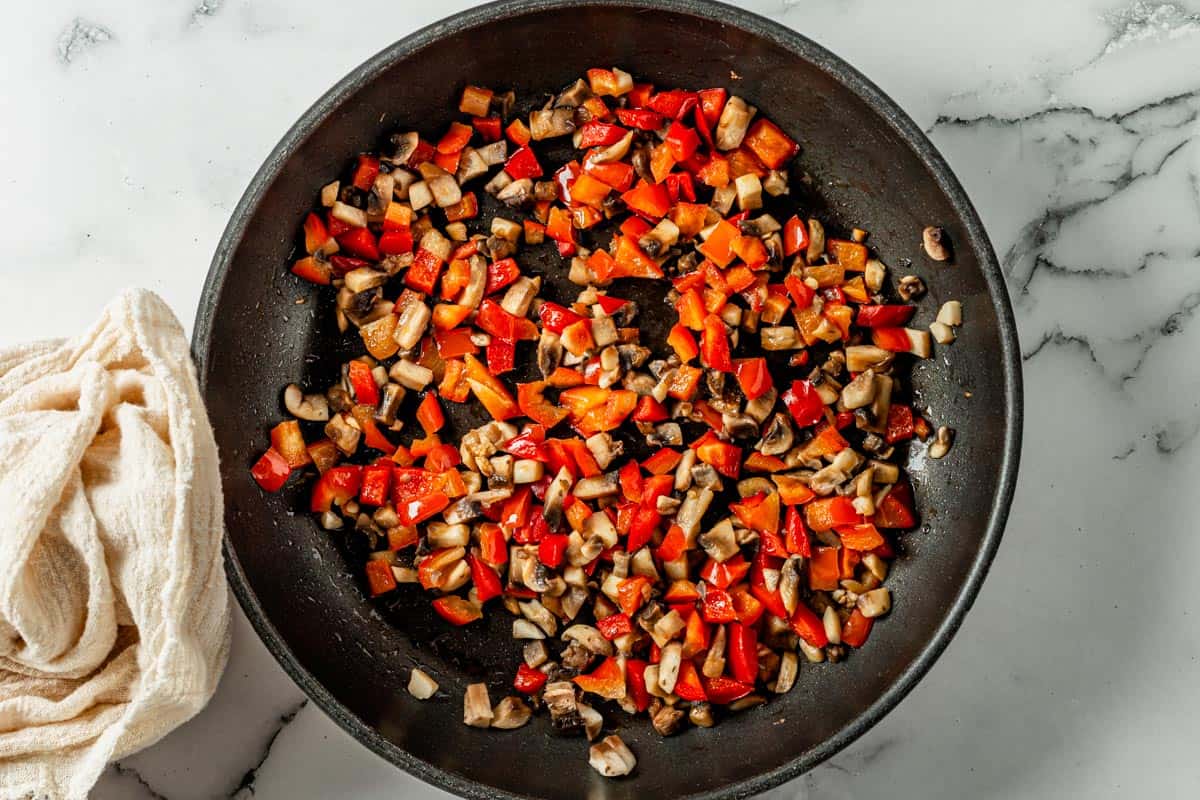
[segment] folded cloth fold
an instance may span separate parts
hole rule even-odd
[[[177,319],[157,294],[130,289],[114,299],[91,330],[74,339],[36,343],[0,350],[0,798],[85,798],[107,763],[151,744],[198,712],[212,696],[228,656],[229,606],[221,554],[223,515],[216,445],[199,392],[186,337]]]

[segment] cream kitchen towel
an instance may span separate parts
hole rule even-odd
[[[72,340],[37,343],[0,351],[0,798],[84,798],[108,762],[150,745],[198,712],[213,694],[229,650],[229,606],[220,549],[223,523],[217,452],[199,392],[185,334],[169,308],[154,293],[130,289],[113,301],[90,331]]]

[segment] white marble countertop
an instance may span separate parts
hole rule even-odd
[[[1026,370],[1026,430],[1020,482],[1006,538],[982,594],[948,652],[901,707],[846,752],[770,796],[815,798],[1090,798],[1195,796],[1200,778],[1194,743],[1200,706],[1200,605],[1189,587],[1200,559],[1191,469],[1200,469],[1200,319],[1200,4],[1113,0],[914,0],[752,0],[745,4],[831,47],[883,87],[926,129],[966,185],[1003,260],[1020,327]],[[410,31],[468,3],[367,0],[342,5],[308,0],[77,0],[18,4],[6,11],[8,35],[0,59],[0,163],[7,182],[5,255],[0,261],[0,343],[74,332],[90,321],[119,286],[140,284],[161,292],[189,329],[212,251],[233,206],[270,147],[312,100],[360,61]],[[229,670],[208,710],[160,743],[112,768],[94,792],[96,798],[446,798],[360,747],[308,702],[261,645],[238,610]]]

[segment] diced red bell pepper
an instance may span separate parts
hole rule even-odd
[[[291,467],[283,456],[272,448],[267,450],[253,466],[251,470],[252,476],[262,489],[269,492],[276,492],[285,484],[291,473]]]
[[[916,526],[916,516],[914,511],[911,489],[907,483],[895,484],[892,489],[877,506],[875,516],[871,519],[877,527],[892,529],[909,529]]]
[[[475,322],[476,326],[495,337],[513,342],[524,339],[538,339],[536,325],[530,320],[511,314],[491,298],[486,298],[480,306]]]
[[[596,621],[596,626],[603,636],[610,641],[633,632],[633,628],[631,620],[629,616],[623,613],[617,613]]]
[[[498,567],[508,561],[508,553],[507,542],[499,525],[489,522],[481,524],[476,532],[479,540],[481,558],[488,563]]]
[[[379,172],[380,163],[378,158],[364,154],[360,154],[352,178],[352,184],[357,188],[363,191],[370,191]]]
[[[334,502],[341,506],[358,495],[362,477],[362,467],[354,465],[333,466],[322,474],[313,487],[310,505],[310,510],[315,513],[330,511]]]
[[[784,279],[784,284],[795,305],[795,309],[802,310],[809,308],[812,304],[815,297],[815,291],[797,276],[789,276]]]
[[[698,93],[700,108],[706,121],[710,127],[717,124],[726,103],[728,93],[725,88],[702,89]]]
[[[634,705],[638,712],[643,712],[648,708],[652,700],[647,688],[645,680],[645,670],[648,662],[638,659],[626,659],[627,696],[632,699]]]
[[[844,547],[856,551],[863,552],[872,551],[886,542],[874,524],[868,523],[861,523],[847,526],[839,526],[835,528]]]
[[[323,221],[317,214],[311,212],[306,216],[303,226],[306,252],[311,255],[324,249],[330,237],[328,229]]]
[[[494,569],[473,553],[468,553],[467,558],[478,601],[481,604],[492,598],[499,596],[503,593],[503,588],[499,577]]]
[[[365,466],[362,471],[362,477],[358,500],[363,504],[377,507],[386,504],[388,500],[393,467],[385,463]]]
[[[618,477],[623,496],[627,501],[639,502],[643,496],[644,488],[644,483],[639,465],[635,460],[629,460],[618,470]]]
[[[404,279],[404,285],[416,291],[428,295],[432,294],[442,268],[443,260],[438,256],[425,248],[418,248],[412,264],[406,273]]]
[[[367,228],[352,228],[336,237],[341,250],[353,256],[371,261],[378,261],[381,256],[375,237]]]
[[[449,330],[438,330],[434,335],[434,340],[440,356],[445,360],[457,358],[466,354],[473,354],[478,352],[478,347],[472,340],[472,332],[465,328],[456,328]],[[443,307],[440,305],[435,308],[435,316],[438,308]]]
[[[626,680],[619,661],[614,657],[608,657],[588,675],[581,675],[574,678],[574,682],[584,691],[610,699],[620,699],[625,696],[626,688]]]
[[[378,240],[378,247],[381,254],[388,255],[406,254],[411,252],[414,244],[414,240],[410,229],[406,226],[398,230],[385,231]]]
[[[434,393],[427,391],[418,407],[416,417],[418,422],[427,435],[440,431],[445,426],[445,417]]]
[[[715,678],[706,678],[704,683],[709,702],[719,705],[727,705],[748,695],[753,691],[753,685],[741,682],[725,676],[719,676]]]
[[[667,420],[670,416],[668,411],[665,406],[650,395],[646,395],[639,399],[637,407],[633,413],[631,418],[636,422],[644,422],[653,423]]]
[[[273,427],[270,436],[271,445],[270,449],[281,455],[291,468],[297,468],[305,466],[313,460],[304,439],[299,424],[296,420],[286,420]]]
[[[809,586],[813,591],[832,591],[838,588],[841,577],[841,572],[838,555],[840,549],[831,547],[816,547],[808,562]]]
[[[775,535],[779,532],[780,520],[780,496],[776,491],[765,495],[761,494],[731,505],[730,509],[744,526],[761,534]]]
[[[503,530],[512,531],[524,527],[529,521],[532,505],[532,494],[530,486],[522,486],[514,492],[508,500],[504,501],[499,522]]]
[[[789,137],[776,125],[765,117],[760,117],[751,126],[744,137],[743,146],[753,152],[762,163],[772,169],[778,169],[795,156],[799,149],[799,145]]]
[[[482,618],[482,612],[477,606],[458,596],[451,595],[435,599],[432,603],[434,610],[445,620],[456,626],[462,626]]]
[[[733,621],[727,628],[728,661],[733,677],[742,683],[753,684],[757,677],[758,671],[757,636],[754,629]]]
[[[892,444],[912,438],[915,430],[912,406],[896,403],[890,405],[887,421],[885,439],[888,444]]]
[[[496,115],[482,117],[478,116],[472,118],[472,126],[480,135],[484,142],[489,143],[499,141],[502,135],[502,126],[500,117]]]
[[[491,294],[515,282],[521,275],[520,269],[515,260],[510,257],[489,264],[487,268],[487,279],[485,289],[485,294]]]
[[[796,423],[801,427],[813,426],[824,418],[825,405],[812,382],[807,380],[796,380],[788,390],[781,397]]]
[[[397,512],[403,524],[413,525],[426,520],[445,509],[450,503],[450,499],[445,493],[438,493],[411,500],[396,508]]]
[[[329,285],[332,280],[332,271],[329,265],[310,256],[295,261],[291,268],[291,272],[301,278],[315,284],[322,285]]]
[[[879,328],[904,327],[915,313],[916,307],[911,305],[864,305],[859,307],[856,322],[860,327]]]
[[[843,643],[855,648],[860,648],[867,640],[874,622],[874,618],[865,617],[856,607],[843,626],[841,639]]]
[[[367,562],[365,570],[370,596],[375,597],[393,590],[397,588],[397,583],[389,563],[382,560],[371,560]]]
[[[538,544],[538,553],[539,561],[552,569],[560,567],[564,561],[569,539],[568,535],[551,533],[543,536]]]
[[[621,198],[629,208],[654,220],[660,219],[670,211],[671,205],[671,200],[667,187],[662,184],[650,184],[643,180],[632,189],[623,193]]]
[[[807,225],[798,215],[794,215],[785,223],[783,234],[784,252],[785,256],[791,256],[807,249],[810,240]]]
[[[748,400],[754,400],[766,394],[774,385],[765,358],[759,357],[757,358],[739,359],[734,362],[734,372],[740,387]]]
[[[677,121],[672,122],[667,132],[665,142],[676,161],[686,161],[700,147],[700,138],[695,131]]]
[[[623,612],[631,617],[635,615],[637,611],[649,597],[651,589],[650,579],[645,576],[634,576],[620,580],[617,590],[618,594],[617,605]]]
[[[844,496],[835,496],[816,499],[804,506],[805,512],[805,523],[812,529],[818,531],[830,530],[838,526],[858,524],[862,519],[855,509],[851,498]]]
[[[912,348],[912,341],[906,328],[900,327],[874,327],[872,331],[872,340],[875,345],[885,350],[896,352],[909,352]]]
[[[649,100],[647,106],[652,110],[670,119],[679,119],[691,112],[697,105],[699,101],[697,93],[679,89],[656,92]]]
[[[707,586],[701,605],[701,612],[705,621],[712,623],[728,623],[736,620],[736,613],[730,595],[723,590],[711,586]]]
[[[811,557],[811,543],[800,512],[796,506],[788,506],[787,509],[784,530],[784,542],[788,553],[802,556],[806,558]]]
[[[691,702],[705,702],[708,697],[703,683],[693,661],[686,659],[681,662],[678,675],[674,689],[674,694],[684,700]]]
[[[645,470],[653,475],[663,475],[673,471],[682,459],[682,454],[675,450],[668,448],[662,448],[645,460],[641,465]]]
[[[504,166],[504,171],[515,180],[520,180],[524,178],[536,178],[543,175],[543,170],[537,159],[536,155],[528,145],[520,147],[509,156]]]
[[[742,452],[741,448],[726,442],[722,441],[710,431],[692,445],[696,452],[699,460],[714,467],[721,474],[734,479],[738,477],[742,461]]]
[[[538,308],[538,314],[544,328],[558,335],[568,326],[584,319],[584,317],[557,303],[546,301]]]
[[[582,149],[594,147],[606,147],[622,140],[628,131],[621,126],[594,120],[585,123],[579,130],[580,138],[577,146]]]
[[[800,600],[789,620],[789,624],[794,633],[802,639],[809,645],[816,648],[824,648],[828,643],[828,638],[821,618],[804,602]]]
[[[701,360],[708,368],[724,372],[732,372],[734,368],[725,324],[717,315],[709,313],[704,320],[701,345]]]
[[[543,687],[548,679],[546,674],[521,662],[516,674],[513,685],[516,690],[527,695],[533,695]]]
[[[547,384],[543,380],[534,382],[517,384],[517,403],[521,413],[548,429],[552,428],[566,418],[569,410],[545,399],[544,390]]]
[[[664,594],[664,600],[670,604],[690,604],[695,602],[700,599],[700,594],[695,584],[688,580],[680,580],[673,581]]]
[[[348,380],[357,403],[366,405],[375,406],[379,401],[379,389],[373,377],[371,369],[365,362],[356,359],[349,362],[348,371]]]
[[[767,609],[765,605],[755,597],[751,589],[744,585],[740,585],[730,590],[731,598],[733,602],[738,622],[745,626],[752,627],[758,624]]]
[[[664,124],[666,119],[661,115],[648,109],[640,109],[618,108],[616,114],[619,121],[626,126],[642,130],[658,131]]]
[[[499,375],[514,369],[515,363],[515,342],[495,337],[488,344],[486,349],[487,367],[490,374]]]

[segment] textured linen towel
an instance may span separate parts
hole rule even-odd
[[[107,763],[149,745],[197,713],[213,694],[229,653],[229,607],[220,548],[223,522],[217,451],[198,388],[185,334],[169,308],[154,293],[129,289],[113,301],[93,328],[78,338],[25,345],[0,351],[0,798],[85,798]]]

